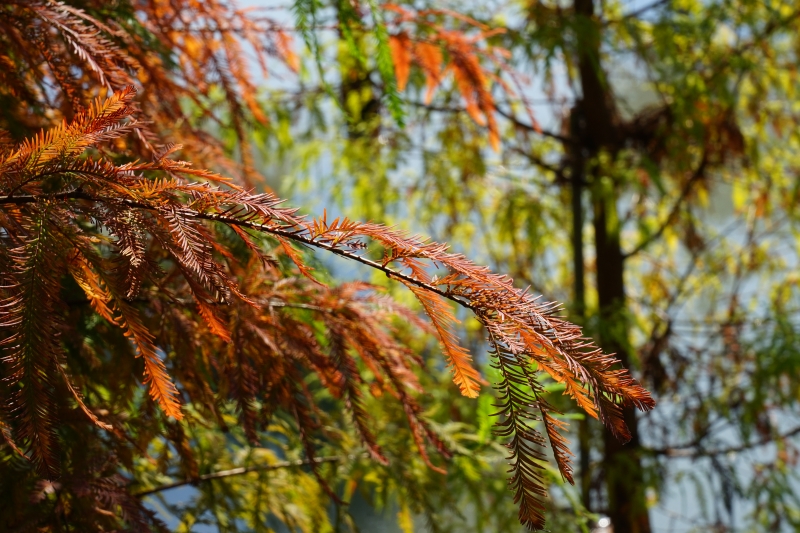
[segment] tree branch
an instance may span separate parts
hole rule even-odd
[[[513,123],[516,126],[528,131],[536,133],[546,137],[555,139],[565,144],[575,144],[575,141],[571,139],[547,130],[535,127],[519,120],[510,112],[504,110],[496,106],[494,109],[497,113]],[[465,109],[458,107],[454,107],[438,106],[430,104],[426,104],[419,102],[409,101],[410,105],[432,111],[446,113],[466,113]]]
[[[544,170],[553,173],[561,183],[566,183],[567,179],[562,169],[547,163],[537,156],[518,147],[512,147],[511,150],[516,153],[524,157],[532,164],[539,167]]]
[[[510,121],[516,126],[525,130],[536,133],[540,135],[554,139],[564,144],[571,145],[577,144],[577,141],[571,138],[560,135],[550,131],[541,129],[521,121],[510,112],[506,111],[499,107],[495,107],[495,111],[500,115]]]
[[[312,310],[327,313],[331,313],[333,310],[310,304],[282,302],[275,300],[270,300],[267,305],[272,308],[294,308],[299,309]]]
[[[631,18],[636,18],[653,9],[669,4],[673,0],[656,0],[656,1],[628,13],[623,14],[620,18],[616,19],[607,20],[603,22],[603,26],[620,23]]]
[[[412,276],[403,273],[353,252],[339,248],[334,244],[318,241],[298,233],[298,226],[260,224],[214,213],[204,213],[184,207],[180,212],[182,216],[194,219],[214,221],[250,229],[282,237],[309,246],[328,251],[334,254],[360,263],[385,273],[387,277],[396,279],[416,286],[439,295],[475,312],[473,305],[451,293],[436,286],[424,282]],[[59,200],[77,199],[101,203],[106,202],[112,202],[123,203],[129,207],[153,211],[159,211],[158,207],[144,202],[123,198],[111,198],[99,196],[94,196],[82,190],[75,190],[49,195],[0,196],[0,205],[33,203],[44,199]]]
[[[679,196],[674,203],[668,215],[655,233],[645,238],[640,242],[630,251],[622,254],[624,260],[642,251],[653,242],[662,236],[665,230],[673,223],[679,212],[681,206],[691,192],[693,185],[697,181],[703,176],[707,163],[707,154],[704,152],[700,163],[698,167],[690,178],[684,185]]]
[[[714,450],[703,450],[705,449],[693,450],[692,448],[697,446],[696,442],[686,444],[673,447],[659,448],[652,448],[647,450],[649,453],[671,457],[695,458],[716,456],[731,453],[737,453],[768,444],[778,440],[782,440],[800,434],[800,425],[780,435],[764,437],[757,441],[750,443],[746,443]]]
[[[201,482],[241,475],[253,472],[277,470],[287,468],[293,468],[315,464],[320,464],[353,460],[367,456],[366,452],[361,454],[326,456],[320,457],[309,460],[282,461],[270,464],[236,468],[214,472],[165,484],[157,487],[133,493],[134,497],[142,498],[157,493],[187,485],[193,485]]]

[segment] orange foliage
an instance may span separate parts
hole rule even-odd
[[[499,151],[500,136],[495,114],[495,103],[489,88],[489,80],[497,81],[509,95],[513,94],[512,89],[486,67],[484,63],[507,70],[505,59],[508,53],[503,48],[480,45],[493,35],[503,32],[502,28],[489,29],[484,24],[449,10],[425,10],[414,12],[405,7],[389,3],[384,8],[397,14],[394,23],[398,26],[411,23],[421,30],[419,37],[402,30],[392,36],[390,42],[399,90],[404,90],[409,76],[411,63],[416,64],[423,71],[426,81],[425,104],[431,103],[435,91],[447,74],[452,72],[455,85],[465,102],[465,110],[478,125],[487,127],[490,145]],[[453,18],[467,25],[467,31],[450,30],[430,19],[442,16]]]
[[[181,418],[180,392],[173,383],[155,337],[129,299],[157,271],[149,249],[136,243],[149,234],[182,281],[171,290],[183,287],[181,299],[193,301],[209,335],[203,343],[228,345],[226,371],[248,435],[255,439],[254,401],[262,379],[281,384],[271,402],[286,406],[296,416],[308,456],[314,458],[308,434],[313,429],[313,405],[294,367],[277,354],[287,350],[306,362],[335,397],[343,398],[364,444],[376,460],[385,461],[361,403],[362,378],[352,357],[356,353],[383,386],[402,403],[421,457],[435,469],[425,448],[428,443],[447,456],[447,448],[420,416],[421,409],[409,392],[420,388],[412,371],[417,361],[387,333],[379,314],[364,308],[358,293],[372,289],[363,283],[330,289],[317,283],[304,286],[295,281],[291,298],[276,291],[282,280],[265,285],[260,276],[241,276],[228,245],[221,243],[215,229],[220,225],[234,228],[250,250],[256,249],[251,237],[261,234],[277,239],[280,248],[308,278],[310,270],[292,243],[320,249],[382,271],[411,288],[431,320],[460,390],[465,396],[476,397],[481,379],[451,328],[454,318],[445,299],[471,310],[488,332],[496,367],[500,370],[498,435],[510,437],[511,485],[520,504],[520,521],[531,527],[542,527],[543,482],[538,472],[544,457],[539,449],[549,441],[563,478],[572,481],[568,447],[560,432],[564,427],[542,397],[535,373],[541,369],[566,385],[566,391],[590,414],[599,418],[622,440],[631,438],[620,411],[623,404],[647,410],[654,406],[651,396],[624,370],[611,369],[618,362],[582,337],[580,328],[557,317],[558,306],[540,303],[509,280],[448,251],[446,246],[376,224],[324,217],[306,220],[271,194],[253,194],[210,172],[192,169],[187,163],[160,157],[153,162],[117,165],[105,159],[78,159],[78,153],[128,134],[135,123],[129,119],[135,91],[127,88],[65,124],[0,154],[0,222],[18,244],[16,271],[3,290],[0,323],[12,333],[4,348],[5,358],[20,365],[10,379],[26,393],[7,400],[19,409],[22,431],[16,436],[31,443],[34,459],[48,476],[56,473],[53,407],[40,372],[28,374],[31,365],[46,366],[60,357],[61,347],[47,331],[60,306],[56,257],[70,257],[68,270],[98,314],[122,330],[144,361],[144,381],[167,416]],[[275,305],[316,308],[332,336],[329,358],[303,323],[273,315]],[[272,262],[256,252],[247,268],[261,264],[267,277],[276,275]],[[538,410],[545,425],[546,438],[530,426],[531,410]],[[383,260],[377,263],[365,254],[367,240],[383,250]],[[109,228],[116,243],[97,236],[100,226]],[[167,172],[169,179],[147,179],[142,172]],[[198,384],[184,376],[181,382],[189,395]],[[98,425],[108,427],[83,405],[84,412]],[[67,373],[60,374],[82,406]],[[444,277],[431,276],[432,268],[446,269]],[[182,326],[203,335],[202,329],[184,322]],[[298,295],[313,302],[293,304]],[[45,315],[30,310],[33,300]],[[57,181],[65,172],[73,179]]]

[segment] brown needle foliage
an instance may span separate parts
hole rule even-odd
[[[316,281],[297,246],[319,249],[374,268],[407,286],[420,300],[463,395],[477,396],[481,378],[454,333],[448,300],[472,311],[487,331],[494,366],[499,370],[497,434],[506,439],[511,465],[510,484],[519,503],[521,522],[531,528],[543,527],[541,463],[549,446],[564,478],[572,481],[569,453],[553,408],[542,399],[537,377],[543,371],[565,385],[566,391],[586,412],[602,421],[623,441],[629,437],[620,409],[625,404],[649,411],[655,403],[612,355],[604,354],[573,325],[558,316],[559,306],[543,302],[514,286],[511,279],[474,264],[442,245],[374,223],[301,217],[272,194],[255,194],[216,174],[169,158],[179,147],[172,147],[148,161],[116,162],[104,155],[105,147],[136,132],[141,124],[134,119],[136,91],[131,86],[75,115],[73,119],[18,144],[6,143],[0,150],[0,263],[4,277],[0,293],[3,372],[2,424],[5,441],[31,460],[45,480],[59,478],[59,413],[65,402],[74,401],[93,424],[122,439],[125,428],[84,403],[74,369],[66,365],[65,344],[70,326],[60,319],[70,311],[61,291],[66,282],[78,285],[92,309],[133,346],[151,396],[167,416],[180,420],[185,400],[215,409],[215,395],[207,377],[212,376],[216,393],[236,402],[244,431],[255,440],[255,432],[278,407],[294,415],[308,458],[313,460],[316,405],[303,380],[304,371],[313,372],[335,397],[342,398],[357,431],[373,459],[386,461],[362,403],[364,383],[356,358],[373,373],[375,381],[401,403],[419,451],[428,463],[428,445],[447,456],[445,445],[421,415],[414,393],[420,389],[413,373],[419,359],[394,339],[388,317],[396,314],[417,325],[420,320],[359,282],[330,289]],[[315,312],[326,330],[325,343],[307,325],[280,311],[295,305]],[[275,263],[282,257],[292,260],[300,277],[284,278]],[[250,259],[244,264],[236,260],[235,247],[246,249]],[[274,244],[271,255],[261,243],[266,236]],[[533,427],[534,420],[544,424],[544,436]],[[108,494],[124,499],[123,489]]]
[[[246,181],[255,179],[248,130],[251,125],[268,121],[258,103],[256,84],[247,60],[254,59],[263,77],[269,74],[268,64],[297,71],[298,63],[287,28],[263,14],[249,12],[229,2],[177,0],[136,1],[110,4],[104,0],[80,1],[80,7],[49,0],[14,0],[0,4],[0,128],[8,129],[16,138],[65,118],[69,120],[95,98],[131,85],[147,88],[133,104],[146,120],[136,129],[136,138],[115,147],[119,150],[122,146],[150,159],[169,139],[180,138],[185,143],[187,155],[198,165],[223,168],[227,174]],[[240,163],[235,163],[225,155],[222,144],[197,125],[185,108],[188,101],[204,121],[233,128],[239,144]],[[224,96],[224,103],[214,99],[215,88]]]

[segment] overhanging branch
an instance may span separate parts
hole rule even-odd
[[[297,225],[271,225],[252,222],[214,213],[204,213],[184,207],[180,210],[180,215],[192,219],[213,221],[245,228],[278,236],[309,246],[328,251],[334,254],[360,263],[383,272],[389,277],[421,288],[439,295],[452,301],[465,308],[475,311],[472,304],[447,291],[391,268],[383,264],[347,250],[338,248],[333,244],[316,240],[312,237],[302,236]],[[27,204],[45,200],[69,200],[73,199],[104,203],[115,202],[124,204],[129,207],[151,211],[158,211],[159,207],[145,202],[124,198],[113,198],[93,195],[79,189],[71,191],[49,195],[0,196],[0,205],[19,204]]]

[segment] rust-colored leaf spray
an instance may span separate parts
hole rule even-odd
[[[228,375],[229,391],[237,400],[246,432],[253,436],[257,422],[254,405],[256,390],[266,390],[270,406],[283,405],[294,414],[306,452],[313,460],[314,447],[309,436],[314,427],[316,407],[292,359],[310,367],[335,396],[343,398],[360,437],[375,460],[387,460],[369,428],[369,416],[361,405],[361,380],[351,354],[357,354],[379,382],[401,402],[422,458],[437,470],[425,450],[428,443],[447,456],[447,448],[421,415],[411,391],[419,388],[412,372],[416,359],[387,333],[380,317],[390,311],[373,296],[358,296],[370,287],[356,283],[333,289],[298,278],[292,282],[276,277],[273,261],[255,242],[260,235],[272,238],[306,278],[314,275],[294,245],[316,248],[376,269],[407,286],[420,301],[433,326],[462,394],[476,397],[481,379],[453,332],[448,300],[472,311],[488,333],[493,363],[502,377],[498,384],[498,435],[507,439],[511,464],[510,485],[520,506],[520,522],[531,528],[542,528],[544,485],[540,472],[546,446],[550,446],[564,479],[573,480],[568,451],[554,408],[544,401],[536,376],[542,370],[564,385],[566,391],[588,414],[601,420],[622,440],[630,438],[620,408],[629,404],[645,411],[655,406],[651,396],[616,361],[583,336],[579,327],[560,318],[558,304],[544,303],[513,285],[512,280],[448,251],[449,247],[375,223],[301,217],[272,194],[253,194],[221,176],[166,157],[179,148],[174,146],[149,161],[117,164],[94,149],[136,131],[138,124],[133,118],[135,90],[129,87],[77,114],[74,119],[0,153],[0,260],[6,266],[0,304],[3,361],[9,366],[12,395],[4,399],[17,430],[3,430],[4,437],[28,452],[45,478],[58,476],[55,391],[61,386],[76,390],[68,373],[58,371],[63,359],[58,317],[65,304],[59,297],[63,277],[72,276],[97,314],[122,331],[135,346],[151,396],[169,417],[181,418],[180,400],[184,394],[199,401],[209,394],[192,376],[191,354],[199,350],[219,373]],[[166,356],[131,299],[141,296],[177,327],[216,340],[190,346],[177,370],[182,392],[167,372]],[[161,296],[141,293],[146,280],[158,286],[163,263],[170,262],[184,294],[169,296],[184,307],[191,301],[204,326],[191,325],[165,308]],[[334,338],[328,353],[305,325],[275,315],[275,309],[295,305],[318,311]],[[261,265],[270,283],[244,276],[217,233],[228,227],[255,256],[248,268]],[[226,343],[230,348],[209,353],[207,344]],[[538,417],[546,429],[543,436],[531,424]],[[291,299],[281,296],[287,284],[293,284]],[[109,424],[92,415],[92,421],[107,428]],[[175,338],[176,346],[194,341]]]

